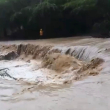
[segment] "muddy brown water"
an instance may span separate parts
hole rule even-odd
[[[14,41],[0,42],[0,45],[25,44],[29,44],[27,43],[38,45],[51,45],[55,46],[60,49],[65,50],[65,48],[73,46],[75,50],[75,54],[79,59],[86,60],[90,59],[95,56],[99,57],[104,58],[105,62],[103,66],[104,68],[99,75],[95,76],[91,76],[83,80],[79,81],[76,82],[72,84],[60,85],[55,85],[55,88],[53,85],[43,86],[39,86],[39,87],[35,85],[25,83],[21,83],[13,80],[8,80],[1,78],[0,81],[0,109],[3,110],[110,110],[110,103],[109,105],[110,99],[110,87],[109,89],[110,83],[110,71],[109,67],[110,61],[109,62],[110,50],[110,39],[104,39],[96,38],[88,37],[90,38],[85,37],[81,38],[80,37],[76,38],[67,38],[44,40],[24,41]],[[86,50],[84,54],[82,54],[82,50]],[[4,65],[5,64],[2,60],[1,64]]]

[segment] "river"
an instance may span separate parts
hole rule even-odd
[[[29,44],[46,46],[50,45],[55,47],[52,48],[57,48],[63,52],[68,48],[72,48],[74,50],[73,55],[74,57],[75,55],[77,59],[84,61],[88,61],[92,59],[94,57],[99,57],[103,59],[104,59],[105,63],[103,65],[103,69],[100,73],[99,75],[94,76],[90,76],[88,77],[70,84],[66,84],[46,85],[41,85],[37,86],[36,84],[32,84],[24,82],[21,82],[14,80],[6,78],[0,78],[0,106],[1,110],[109,110],[110,108],[110,87],[109,89],[110,83],[110,71],[109,67],[110,61],[109,56],[110,58],[110,39],[108,38],[103,39],[103,38],[82,37],[77,37],[75,38],[64,38],[54,39],[44,40],[18,41],[14,41],[0,42],[0,45],[5,45],[9,46],[15,44],[15,45],[24,44]],[[32,66],[30,63],[26,63],[27,64],[29,65],[26,66],[24,61],[12,61],[14,60],[9,61],[1,60],[0,63],[0,68],[5,68],[7,67],[11,69],[10,74],[15,77],[17,77],[21,76],[21,78],[33,79],[35,74],[32,76],[30,72],[26,70]],[[19,65],[24,65],[22,66],[17,69],[11,67],[15,67]],[[0,52],[2,53],[2,48]]]

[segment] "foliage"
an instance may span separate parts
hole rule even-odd
[[[109,14],[110,8],[110,0],[0,0],[0,38],[4,37],[4,39],[9,38],[13,35],[14,37],[16,31],[20,33],[21,31],[21,27],[20,29],[21,25],[23,28],[22,32],[26,39],[36,38],[36,37],[37,35],[39,39],[39,32],[40,28],[43,28],[44,32],[44,37],[46,38],[51,37],[68,36],[72,35],[88,33],[95,30],[95,32],[102,32],[102,30],[109,30],[110,26],[110,12]],[[15,38],[21,39],[19,35]],[[9,32],[11,32],[10,36]]]

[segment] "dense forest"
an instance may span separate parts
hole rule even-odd
[[[110,23],[110,0],[0,0],[0,39],[4,40],[9,39],[38,39],[40,38],[39,34],[39,30],[43,28],[44,34],[43,38],[58,37],[62,37],[78,35],[91,34],[91,33],[95,34],[99,34],[99,33],[104,36],[108,36],[110,32],[109,33]]]

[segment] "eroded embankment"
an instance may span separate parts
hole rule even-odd
[[[74,81],[79,80],[86,77],[90,75],[98,75],[102,69],[102,65],[104,61],[101,57],[94,57],[96,53],[98,53],[97,49],[95,49],[92,52],[93,48],[91,47],[59,47],[45,46],[26,44],[28,45],[24,45],[20,44],[22,45],[1,46],[0,48],[1,54],[0,58],[1,62],[4,61],[8,60],[8,61],[4,63],[7,63],[11,61],[11,63],[15,62],[17,63],[18,61],[18,64],[14,66],[14,68],[9,67],[9,69],[13,69],[15,70],[13,74],[12,75],[12,71],[8,73],[8,70],[7,72],[11,77],[15,78],[20,81],[20,80],[27,81],[29,81],[25,79],[28,78],[29,80],[29,77],[22,77],[25,71],[25,76],[29,74],[28,73],[27,71],[29,71],[32,76],[33,73],[34,80],[30,80],[38,84],[39,82],[39,84],[58,83],[56,84],[63,83],[69,83]],[[23,70],[25,68],[27,69],[23,71],[18,71],[22,73],[21,77],[17,75],[15,75],[16,73],[16,68],[20,67],[21,66]],[[31,66],[26,66],[22,67],[20,64],[19,66],[19,61],[21,61],[26,62],[24,63]],[[43,76],[38,77],[40,73]],[[34,64],[34,69],[32,69],[32,64],[33,66]],[[32,61],[36,62],[33,64]],[[1,76],[3,76],[3,71]],[[5,65],[4,69],[6,67]],[[88,51],[89,49],[89,53]]]

